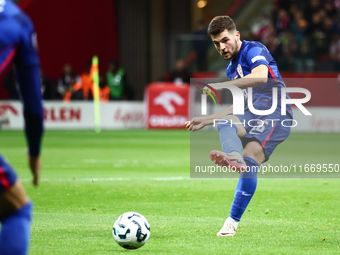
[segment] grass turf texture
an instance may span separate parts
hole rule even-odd
[[[20,176],[29,195],[34,202],[34,219],[32,227],[31,254],[124,254],[128,253],[149,254],[340,254],[340,179],[259,179],[257,190],[239,225],[236,236],[232,238],[216,237],[218,231],[228,215],[237,179],[189,179],[190,134],[185,131],[137,131],[106,131],[98,134],[88,131],[49,131],[45,133],[42,159],[43,167],[40,186],[35,189],[30,182],[30,174],[27,167],[26,151],[23,133],[18,131],[0,131],[0,150],[10,161]],[[291,161],[298,162],[302,156],[305,162],[318,160],[322,163],[338,158],[340,134],[314,134],[292,133],[288,140],[278,147],[269,162],[273,164]],[[118,215],[128,211],[135,211],[145,215],[151,226],[151,236],[146,245],[135,251],[125,250],[116,244],[112,236],[112,226]],[[167,177],[181,177],[172,179]]]

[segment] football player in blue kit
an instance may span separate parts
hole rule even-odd
[[[223,151],[210,151],[210,159],[218,165],[229,167],[236,170],[240,174],[229,216],[216,236],[234,236],[239,222],[244,212],[255,192],[257,184],[257,173],[260,166],[263,162],[267,161],[277,145],[285,140],[290,134],[290,125],[281,125],[282,120],[292,118],[292,112],[291,105],[287,105],[286,115],[281,116],[281,108],[279,103],[273,113],[266,115],[258,115],[251,112],[245,99],[244,114],[233,114],[233,105],[221,112],[207,116],[197,117],[185,123],[189,131],[196,131],[207,125],[212,125],[216,120],[220,120],[217,125]],[[226,69],[227,75],[230,80],[222,83],[208,84],[215,90],[219,90],[225,85],[230,84],[242,89],[252,88],[252,102],[255,110],[269,110],[272,106],[273,99],[272,90],[277,87],[278,92],[278,102],[280,102],[281,89],[285,86],[275,61],[266,47],[258,41],[241,41],[240,33],[236,28],[234,21],[228,16],[217,16],[209,23],[208,32],[217,50],[223,58],[230,61]],[[208,86],[203,89],[213,92]]]
[[[40,149],[43,131],[43,112],[41,90],[41,85],[39,72],[40,68],[40,63],[37,51],[36,34],[31,20],[10,0],[4,0],[0,2],[0,86],[4,86],[1,82],[8,68],[14,63],[21,96],[23,102],[23,106],[25,121],[25,132],[28,144],[28,156],[29,166],[33,175],[33,184],[37,187],[39,178],[40,164]],[[0,219],[1,223],[0,242],[0,255],[23,255],[28,253],[30,240],[30,229],[32,213],[32,203],[27,196],[23,186],[17,176],[10,164],[6,160],[0,153]]]

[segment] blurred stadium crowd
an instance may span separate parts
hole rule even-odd
[[[324,1],[318,0],[298,0],[292,1],[282,0],[278,0],[273,2],[273,9],[270,17],[259,16],[254,24],[251,26],[250,33],[246,33],[247,40],[258,40],[265,44],[276,60],[281,71],[307,72],[330,71],[340,71],[340,20],[339,16],[340,0],[328,0]]]
[[[45,76],[43,68],[40,73],[42,86],[42,92],[44,100],[62,100],[66,103],[72,100],[93,100],[93,82],[90,71],[91,67],[91,63],[90,60],[87,64],[86,70],[80,74],[74,73],[71,63],[66,63],[63,68],[62,75],[58,80],[51,80]],[[124,69],[120,67],[118,62],[112,59],[104,76],[101,72],[99,75],[99,94],[101,102],[106,102],[110,100],[129,100],[133,99],[133,92],[127,82],[126,75]],[[7,76],[4,82],[5,87],[8,91],[8,100],[19,100],[20,96],[17,87],[18,87],[13,69]]]

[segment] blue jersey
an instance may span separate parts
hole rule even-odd
[[[11,0],[2,0],[0,3],[0,76],[3,76],[14,61],[17,80],[18,80],[20,93],[23,101],[25,120],[25,129],[28,141],[30,156],[38,156],[40,152],[40,147],[43,130],[43,113],[40,74],[40,63],[37,51],[37,43],[36,34],[32,23],[28,16],[21,11]]]
[[[268,82],[260,86],[253,88],[253,101],[254,105],[259,99],[268,100],[269,106],[272,96],[272,88],[277,86],[278,90],[278,102],[280,102],[281,94],[281,88],[285,86],[280,73],[278,69],[277,65],[274,59],[266,47],[262,43],[255,41],[247,41],[243,40],[241,47],[236,57],[230,61],[228,65],[226,70],[228,78],[232,80],[238,79],[250,74],[253,69],[260,65],[264,65],[268,67]],[[287,111],[291,113],[291,105],[287,105]],[[286,96],[289,98],[289,95]]]

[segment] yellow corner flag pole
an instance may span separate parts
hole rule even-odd
[[[98,61],[98,57],[96,56],[94,56],[92,60],[92,64],[90,72],[93,82],[94,108],[95,126],[95,130],[98,134],[100,131],[100,109],[99,90],[99,74]]]

